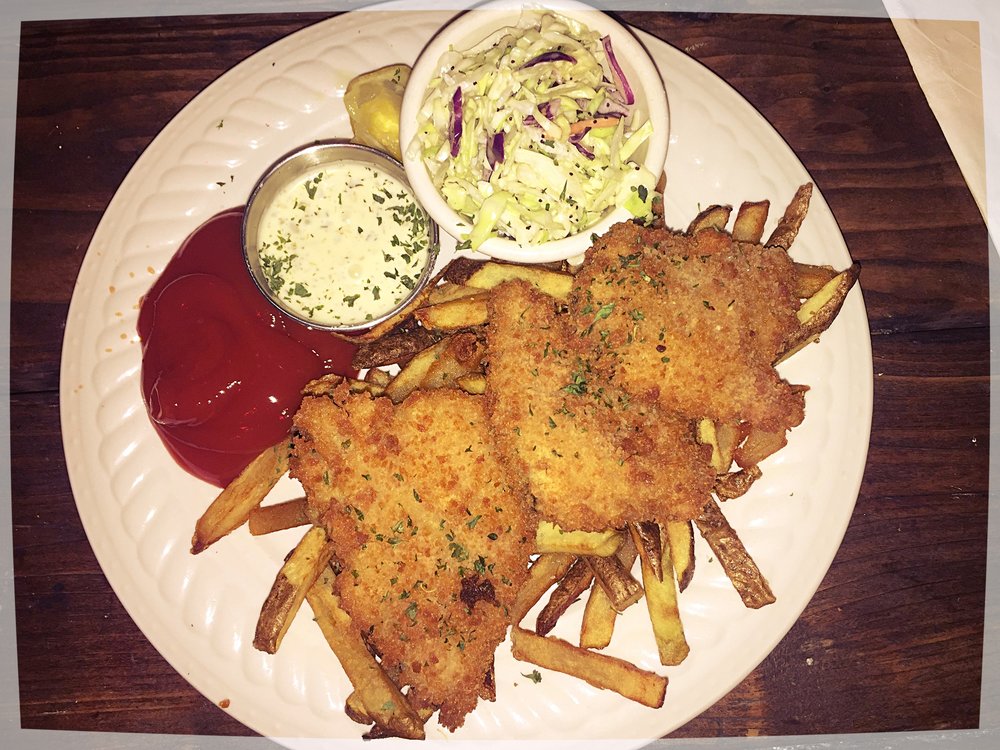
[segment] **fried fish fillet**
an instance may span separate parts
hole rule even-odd
[[[513,471],[525,475],[540,516],[567,529],[598,530],[619,527],[629,520],[661,520],[694,518],[707,500],[714,480],[709,451],[695,442],[691,420],[664,411],[655,403],[639,399],[604,377],[587,343],[572,329],[570,317],[556,312],[554,299],[519,281],[505,283],[493,291],[489,303],[487,386],[484,396],[497,447]]]
[[[607,377],[638,398],[655,400],[668,411],[730,423],[746,422],[769,432],[784,431],[800,423],[804,415],[804,388],[784,382],[772,366],[783,342],[800,326],[795,315],[800,302],[793,293],[794,265],[784,249],[734,241],[729,234],[709,228],[690,236],[662,228],[647,228],[632,222],[618,224],[595,242],[576,278],[570,306],[579,336],[589,344],[592,358],[600,361]]]
[[[399,686],[411,686],[409,697],[418,706],[440,709],[439,722],[452,729],[459,727],[481,697],[487,697],[494,653],[510,625],[509,610],[526,575],[537,523],[523,485],[497,460],[480,399],[455,390],[416,391],[398,406],[386,398],[353,392],[343,383],[324,396],[306,396],[295,418],[291,472],[305,487],[313,519],[327,528],[341,569],[335,585],[344,606]]]

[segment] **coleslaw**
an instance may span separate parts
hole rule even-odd
[[[654,131],[650,119],[638,120],[633,90],[615,57],[611,38],[599,34],[578,21],[547,11],[526,12],[516,26],[502,27],[468,51],[451,49],[442,56],[419,111],[415,136],[407,148],[410,158],[422,158],[431,180],[449,206],[471,222],[471,229],[461,246],[475,249],[492,236],[509,238],[524,246],[572,236],[596,223],[611,210],[622,205],[641,221],[650,219],[657,176],[631,158]]]

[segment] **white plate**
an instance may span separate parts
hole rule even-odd
[[[195,558],[188,551],[194,521],[216,492],[183,472],[169,458],[147,420],[139,390],[140,350],[135,331],[138,300],[187,234],[216,211],[243,203],[255,179],[275,157],[311,139],[351,134],[341,96],[351,76],[393,61],[411,62],[449,13],[353,12],[300,31],[247,59],[200,94],[161,132],[127,176],[94,235],[78,279],[67,323],[62,363],[61,408],[66,460],[79,513],[98,559],[118,597],[150,641],[182,675],[213,702],[229,699],[228,712],[258,732],[291,745],[308,744],[299,738],[359,738],[360,730],[341,710],[350,686],[307,613],[296,618],[277,656],[263,655],[250,645],[257,614],[282,558],[301,534],[293,530],[254,540],[242,529]],[[867,454],[872,398],[871,354],[867,320],[859,290],[855,290],[829,333],[782,368],[792,382],[809,384],[806,422],[792,433],[789,446],[764,467],[764,477],[748,496],[724,508],[771,583],[779,601],[759,611],[747,611],[700,539],[695,580],[681,598],[682,614],[692,651],[683,666],[666,670],[670,681],[665,707],[654,711],[560,674],[545,672],[539,685],[520,676],[531,668],[513,660],[505,644],[497,655],[497,702],[481,704],[454,736],[430,725],[431,739],[609,739],[634,744],[666,734],[715,703],[759,663],[795,622],[829,567],[853,510]],[[682,226],[708,203],[769,198],[777,214],[808,175],[785,143],[747,102],[701,65],[655,38],[641,34],[666,79],[672,116],[667,213],[671,225]],[[850,259],[840,231],[821,194],[817,193],[794,250],[797,259],[846,267]],[[656,669],[655,648],[641,606],[624,615],[610,651]],[[578,604],[557,631],[571,639],[580,616]],[[276,489],[279,496],[296,490],[290,480]]]

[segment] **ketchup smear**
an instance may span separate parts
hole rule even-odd
[[[241,243],[242,207],[225,211],[206,221],[188,237],[141,302],[137,329],[142,343],[142,393],[149,416],[162,441],[179,464],[191,474],[223,488],[259,453],[288,435],[293,415],[301,400],[301,390],[307,382],[328,373],[355,374],[350,365],[356,346],[327,332],[305,326],[278,311],[258,291],[245,265]]]

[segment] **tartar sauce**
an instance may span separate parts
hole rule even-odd
[[[351,161],[338,161],[315,168],[301,179],[280,189],[262,215],[257,238],[261,268],[273,295],[291,311],[319,325],[350,327],[373,321],[392,311],[411,294],[427,265],[431,243],[427,217],[406,184],[368,164]]]

